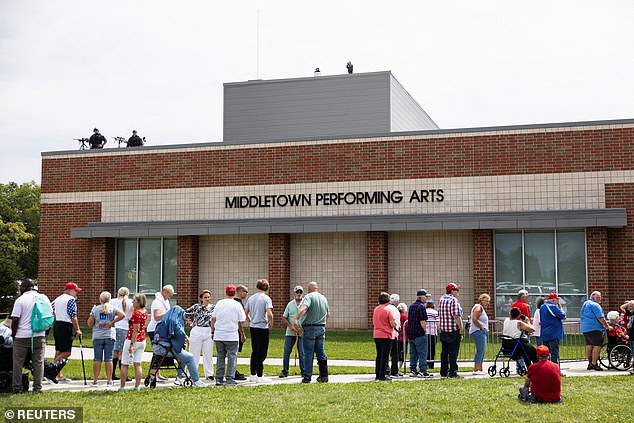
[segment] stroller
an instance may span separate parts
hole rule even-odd
[[[178,374],[182,377],[182,386],[186,387],[190,387],[194,384],[193,380],[186,370],[176,358],[177,355],[174,350],[175,345],[180,345],[181,341],[184,345],[185,333],[182,324],[184,310],[178,306],[174,306],[166,313],[161,321],[157,324],[154,337],[152,344],[153,356],[148,374],[144,381],[145,387],[155,388],[157,383],[156,376],[159,369],[176,369]]]
[[[502,335],[501,338],[502,344],[496,356],[493,364],[488,369],[488,374],[493,378],[497,372],[497,361],[500,360],[502,364],[502,367],[499,371],[499,375],[503,377],[510,377],[510,360],[517,360],[520,358],[528,359],[528,355],[522,344],[521,337],[517,339]],[[522,364],[518,368],[517,372],[519,376],[524,376],[527,372],[526,366]]]

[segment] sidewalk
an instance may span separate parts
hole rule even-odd
[[[101,391],[118,389],[119,385],[116,381],[114,387],[106,387],[105,381],[101,380],[98,387],[91,386],[92,379],[90,377],[85,386],[83,380],[74,380],[68,383],[48,383],[43,385],[43,391],[75,391],[96,390]],[[607,370],[600,372],[587,370],[587,362],[562,362],[562,370],[567,377],[626,375],[630,373],[614,370]],[[372,382],[375,378],[375,374],[348,374],[346,375],[329,375],[329,383],[341,383]],[[328,360],[329,367],[343,366],[358,367],[374,367],[374,361],[348,360]],[[280,379],[275,375],[270,377],[273,385],[286,384],[301,384],[301,376],[291,376]],[[92,366],[93,352],[92,348],[83,348],[83,354],[87,372],[92,373]],[[437,372],[432,379],[411,378],[407,376],[401,379],[393,379],[393,383],[419,381],[423,383],[432,380],[441,380]],[[473,375],[469,372],[461,372],[460,375],[467,379],[484,379],[491,377],[487,375]],[[264,364],[275,365],[282,365],[282,358],[267,358]],[[70,359],[81,360],[81,353],[79,347],[74,347]],[[157,384],[157,388],[176,388],[171,378],[168,382]],[[47,346],[46,353],[46,358],[53,358],[55,349],[51,346]],[[247,386],[254,387],[263,385],[240,380],[239,386]],[[238,363],[242,365],[249,365],[249,357],[238,358]],[[149,363],[153,354],[147,351],[143,356],[143,361]],[[511,377],[519,378],[515,372],[515,366],[511,363]],[[131,390],[135,383],[129,381],[126,385],[126,390]],[[493,362],[485,362],[483,367],[486,371]],[[143,367],[143,379],[147,375],[148,366]],[[499,373],[493,378],[500,378]],[[145,389],[142,379],[141,386]],[[210,387],[215,387],[212,381]],[[314,384],[316,376],[312,378]]]

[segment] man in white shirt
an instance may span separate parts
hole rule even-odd
[[[56,362],[60,360],[69,358],[72,350],[73,335],[82,336],[82,332],[79,325],[79,321],[77,316],[78,310],[76,300],[77,294],[82,290],[75,282],[70,282],[65,285],[65,291],[53,301],[53,308],[55,316],[55,322],[53,328],[53,333],[55,341],[55,349],[56,349],[54,361]],[[57,380],[60,382],[70,382],[70,379],[63,377],[60,371]]]
[[[235,386],[239,384],[234,379],[237,360],[239,338],[242,342],[246,339],[243,328],[243,323],[246,319],[246,315],[242,307],[234,298],[236,294],[236,287],[230,284],[226,286],[225,290],[226,294],[225,298],[217,303],[212,314],[211,327],[212,334],[216,347],[217,354],[216,373],[216,386]],[[227,358],[226,373],[225,370],[225,356]]]
[[[398,364],[399,360],[398,351],[398,335],[400,328],[400,313],[397,308],[400,301],[399,294],[393,293],[390,297],[390,304],[386,307],[391,313],[395,321],[397,326],[393,330],[393,336],[391,349],[390,353],[391,357],[390,374],[392,378],[402,378],[405,376],[399,372]]]
[[[26,358],[31,349],[31,342],[33,342],[31,360],[32,364],[33,386],[33,392],[41,392],[44,368],[43,364],[45,349],[45,332],[33,332],[31,326],[31,316],[35,304],[36,296],[41,295],[50,304],[49,300],[44,294],[39,294],[34,288],[34,281],[28,278],[21,281],[20,286],[21,296],[15,301],[11,315],[12,322],[11,329],[13,340],[13,393],[19,393],[23,392],[22,378],[22,370]]]

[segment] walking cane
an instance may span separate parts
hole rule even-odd
[[[296,333],[295,351],[294,358],[294,370],[296,376],[297,374],[297,366],[298,348],[298,339],[299,335]]]
[[[82,367],[83,373],[84,385],[87,385],[86,374],[84,361],[83,348],[82,341],[82,337],[80,334],[79,336],[80,350]]]

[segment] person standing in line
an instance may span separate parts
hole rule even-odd
[[[146,309],[147,299],[145,295],[141,293],[134,294],[133,305],[133,312],[129,320],[129,328],[124,345],[123,354],[121,361],[120,382],[120,387],[117,392],[124,392],[130,364],[134,366],[135,379],[134,390],[139,392],[142,375],[142,358],[146,343],[146,336],[145,327],[148,317],[148,313]]]
[[[256,284],[257,292],[248,299],[245,309],[245,313],[250,326],[249,331],[251,336],[252,350],[250,362],[250,382],[259,383],[272,383],[272,380],[263,376],[263,364],[267,356],[270,336],[270,329],[273,323],[272,301],[268,294],[269,286],[268,280],[264,279],[259,279]]]
[[[397,307],[400,315],[400,329],[398,336],[398,352],[399,368],[404,367],[406,354],[408,347],[409,343],[409,339],[407,336],[407,332],[406,328],[407,324],[407,315],[408,311],[407,304],[403,303],[399,303]]]
[[[296,342],[299,358],[300,368],[301,374],[304,374],[303,352],[302,341],[302,331],[300,327],[297,331],[291,322],[293,321],[299,309],[303,295],[303,286],[295,286],[294,291],[295,297],[287,305],[283,313],[282,320],[286,327],[283,361],[283,369],[279,376],[280,378],[284,378],[288,376],[291,352]]]
[[[92,134],[89,139],[90,149],[102,149],[105,145],[107,143],[107,139],[101,134],[97,128],[94,128],[93,132],[93,136]]]
[[[389,294],[385,292],[380,292],[378,299],[379,305],[374,309],[373,316],[373,336],[376,348],[375,371],[375,381],[381,381],[390,380],[392,377],[386,376],[390,350],[392,347],[393,330],[396,326],[396,321],[391,311],[387,308],[390,302],[390,298]]]
[[[458,373],[458,368],[457,359],[460,347],[461,340],[464,329],[461,318],[462,314],[462,309],[458,300],[458,296],[461,286],[454,283],[450,283],[446,285],[446,294],[442,296],[439,302],[439,306],[441,353],[441,365],[440,374],[442,378],[463,378]]]
[[[236,288],[236,292],[234,300],[240,304],[244,311],[244,302],[247,297],[249,292],[248,288],[244,285],[239,284]],[[239,372],[236,364],[236,369],[235,373],[234,380],[238,381],[242,381],[246,380],[246,376]],[[244,341],[238,332],[238,353],[242,352]]]
[[[389,303],[386,308],[391,312],[396,325],[393,330],[392,344],[390,350],[391,364],[389,367],[391,378],[404,378],[403,374],[399,372],[398,361],[399,363],[398,348],[398,337],[401,329],[400,324],[400,313],[397,308],[400,301],[399,294],[393,293],[389,298]]]
[[[117,293],[117,298],[112,300],[111,305],[124,313],[124,319],[116,322],[114,326],[115,328],[115,342],[113,354],[113,365],[112,380],[120,380],[116,375],[116,371],[122,355],[122,352],[128,330],[129,320],[132,313],[132,303],[128,297],[129,293],[129,289],[126,287],[120,287]]]
[[[427,323],[428,318],[427,311],[425,304],[427,300],[427,292],[422,289],[417,291],[417,298],[415,302],[411,304],[409,308],[407,330],[407,335],[410,341],[410,377],[432,378],[432,375],[428,373],[427,361],[428,355],[428,350]]]
[[[428,352],[427,359],[428,369],[433,369],[434,367],[435,356],[438,331],[438,324],[439,322],[438,311],[434,308],[435,306],[433,299],[429,298],[426,303],[426,310],[428,317],[427,324],[428,346]]]
[[[518,308],[520,311],[520,313],[528,318],[528,322],[526,323],[532,324],[530,308],[528,304],[529,295],[528,290],[522,289],[518,291],[516,300],[511,306],[511,308]]]
[[[234,386],[239,385],[235,380],[238,346],[238,340],[241,339],[243,343],[246,338],[244,332],[243,323],[246,319],[246,315],[242,306],[234,300],[236,293],[236,287],[230,283],[225,289],[225,298],[217,303],[212,313],[211,329],[217,352],[216,375],[216,386]],[[227,362],[225,366],[225,358]]]
[[[303,373],[302,383],[310,383],[312,376],[314,355],[316,355],[319,368],[319,375],[317,382],[328,383],[328,374],[327,357],[324,350],[326,327],[327,320],[330,316],[328,302],[325,296],[318,292],[319,288],[317,283],[313,281],[308,284],[308,293],[302,300],[299,310],[294,319],[294,325],[297,331],[301,326],[303,330],[304,364],[304,375]]]
[[[160,292],[156,292],[154,300],[152,302],[150,312],[150,322],[147,326],[147,334],[151,345],[154,338],[156,325],[163,317],[171,307],[170,303],[170,299],[174,294],[174,287],[169,284],[164,286]],[[167,378],[161,376],[159,371],[156,376],[158,382],[166,382]]]
[[[202,350],[204,375],[207,380],[214,380],[213,355],[213,343],[211,331],[211,320],[214,307],[212,300],[212,293],[208,290],[203,290],[199,297],[201,302],[193,305],[186,310],[184,315],[185,319],[191,322],[192,328],[190,332],[189,343],[189,350],[194,358],[194,362],[198,367],[200,360],[200,355]]]
[[[52,306],[55,316],[55,322],[53,327],[53,331],[55,342],[55,356],[54,361],[56,362],[62,359],[67,359],[71,356],[73,338],[73,334],[81,338],[82,334],[77,316],[77,308],[76,297],[81,290],[76,283],[70,282],[65,285],[65,289],[63,293],[55,299]],[[58,375],[58,381],[63,383],[72,381],[70,379],[63,377],[60,371]],[[75,330],[73,333],[73,326]]]
[[[93,329],[92,337],[94,354],[93,367],[93,379],[92,386],[98,386],[98,381],[101,370],[101,364],[105,361],[105,366],[107,386],[113,386],[113,354],[116,335],[114,327],[116,323],[124,319],[125,315],[123,312],[110,304],[111,296],[109,292],[105,291],[100,294],[100,305],[95,305],[92,309],[86,324]]]
[[[604,313],[601,305],[602,295],[598,290],[591,293],[589,299],[583,303],[580,312],[580,330],[583,334],[585,339],[585,349],[588,362],[587,370],[603,371],[603,368],[598,365],[598,361],[604,337],[605,330],[611,330],[611,326],[606,322]]]
[[[533,334],[535,338],[537,347],[538,346],[542,345],[541,334],[541,328],[540,309],[542,305],[546,302],[544,297],[539,297],[536,305],[536,309],[533,316],[533,326],[535,330]]]
[[[559,365],[560,364],[559,355],[559,345],[564,335],[564,330],[563,323],[566,319],[566,314],[562,309],[560,303],[560,297],[554,292],[549,294],[546,301],[540,308],[541,338],[543,345],[548,347],[550,355],[550,360]]]
[[[20,296],[16,299],[11,312],[11,335],[13,339],[12,354],[13,365],[12,370],[12,389],[13,393],[22,393],[24,388],[22,378],[22,370],[27,356],[31,354],[32,371],[33,381],[33,393],[39,393],[42,389],[42,381],[44,373],[44,359],[46,342],[45,331],[33,332],[31,324],[31,319],[32,313],[37,297],[40,296],[50,305],[49,299],[43,294],[39,294],[35,289],[35,282],[31,279],[27,278],[20,281]]]
[[[471,319],[469,331],[470,336],[474,341],[475,347],[474,368],[473,375],[484,375],[483,367],[483,363],[486,349],[488,329],[488,316],[486,312],[486,307],[488,307],[491,299],[489,295],[484,293],[479,296],[478,302],[473,307],[471,311],[470,318]]]

